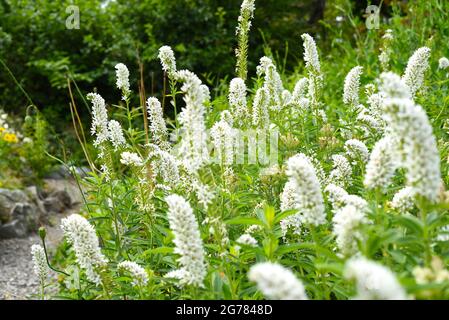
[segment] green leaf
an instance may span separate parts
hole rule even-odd
[[[342,275],[343,273],[343,268],[344,268],[343,264],[335,263],[316,263],[315,266],[316,269],[322,272],[331,272],[338,275]]]
[[[297,213],[297,210],[295,209],[291,210],[287,210],[277,215],[276,216],[274,222],[276,224],[277,224],[282,220],[289,216]]]
[[[399,224],[403,226],[411,231],[416,234],[421,235],[423,234],[423,225],[421,221],[422,220],[420,220],[414,216],[410,215],[400,215],[395,218]]]
[[[225,221],[226,224],[235,225],[240,225],[238,224],[247,225],[259,225],[263,226],[264,224],[258,219],[250,217],[236,217]]]
[[[264,213],[265,219],[267,223],[271,230],[272,226],[273,228],[275,216],[275,211],[274,207],[270,206],[266,206],[265,209]]]
[[[174,252],[174,248],[172,247],[159,247],[157,248],[145,250],[143,254],[145,255],[154,254],[163,254],[172,253]]]

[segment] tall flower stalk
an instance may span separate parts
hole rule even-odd
[[[185,107],[179,115],[179,121],[182,126],[182,138],[179,146],[178,153],[183,159],[183,165],[190,173],[195,173],[208,161],[209,155],[207,144],[207,137],[205,121],[205,102],[209,99],[207,89],[196,75],[190,71],[186,70],[177,71],[177,80],[183,84],[181,90],[185,93],[184,97]]]
[[[306,68],[308,72],[308,92],[310,99],[311,105],[315,110],[319,108],[321,104],[320,100],[323,84],[323,77],[321,71],[321,64],[320,64],[318,52],[316,44],[313,38],[308,34],[306,33],[301,35],[302,40],[303,38],[304,54],[304,60],[306,63]]]
[[[251,19],[253,18],[255,7],[255,0],[243,0],[241,5],[240,14],[238,18],[238,25],[236,29],[236,33],[238,41],[238,46],[236,50],[236,56],[237,60],[236,65],[236,72],[237,76],[245,81],[247,78],[247,65],[248,43],[248,39],[249,33],[251,26]]]
[[[206,275],[206,266],[204,258],[204,251],[198,224],[190,204],[181,196],[174,194],[165,198],[169,208],[167,212],[170,228],[174,234],[175,252],[180,255],[179,261],[181,268],[167,274],[166,277],[178,279],[180,286],[190,285],[202,288],[204,279]]]
[[[47,264],[46,255],[43,247],[39,245],[32,245],[31,249],[32,259],[34,265],[33,270],[35,274],[39,279],[40,286],[41,292],[41,299],[44,300],[45,296],[45,284],[47,279],[49,268]]]
[[[274,300],[308,300],[308,298],[302,283],[291,271],[276,263],[265,262],[263,263],[259,263],[251,267],[248,276],[249,280],[256,282],[258,287],[267,298]]]
[[[301,220],[304,224],[317,226],[325,223],[326,219],[324,204],[321,188],[315,169],[309,159],[303,154],[297,154],[289,159],[287,162],[287,174],[294,187],[296,194],[296,206],[301,216]]]
[[[79,266],[85,270],[88,279],[97,285],[101,284],[101,279],[99,271],[106,266],[107,260],[105,256],[101,252],[97,235],[94,227],[83,217],[77,214],[73,214],[68,217],[61,220],[61,227],[67,240],[72,246]]]

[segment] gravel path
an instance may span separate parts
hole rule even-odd
[[[18,238],[10,239],[0,240],[0,300],[7,300],[40,299],[38,295],[40,290],[39,282],[37,277],[33,271],[33,264],[31,260],[30,248],[34,244],[41,244],[40,237],[36,234],[32,234],[28,238],[16,239]],[[71,212],[67,212],[66,214],[55,217],[55,226],[46,226],[47,233],[46,242],[50,257],[63,237],[62,232],[59,226],[62,218]],[[46,290],[46,294],[55,292],[55,287],[49,286]],[[53,272],[52,276],[56,276]]]
[[[39,293],[40,287],[38,279],[33,270],[33,262],[32,264],[30,249],[33,244],[41,244],[39,236],[35,233],[21,239],[17,238],[0,240],[0,300],[40,299]],[[77,213],[80,203],[80,195],[73,183],[52,181],[53,185],[60,184],[73,188],[71,194],[74,198],[75,205],[69,210],[62,214],[59,214],[52,217],[52,226],[46,226],[47,233],[46,240],[46,244],[50,257],[62,239],[63,235],[60,226],[61,219],[72,213]],[[45,291],[46,295],[56,293],[55,281],[51,281],[53,285],[46,288]],[[56,279],[57,275],[52,271],[50,276]]]

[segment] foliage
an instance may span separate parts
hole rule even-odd
[[[196,72],[213,83],[234,72],[233,53],[237,43],[234,36],[240,1],[183,0],[109,1],[93,0],[74,3],[80,8],[80,29],[66,29],[65,22],[70,13],[66,12],[67,6],[75,4],[70,0],[2,0],[0,4],[0,57],[12,71],[33,101],[41,110],[48,121],[55,124],[60,133],[70,121],[67,102],[67,74],[78,82],[82,93],[97,87],[108,100],[118,98],[112,89],[113,74],[110,70],[118,62],[122,62],[136,70],[141,62],[144,66],[143,78],[147,92],[157,96],[162,91],[161,72],[156,59],[156,50],[164,44],[172,45],[182,66]],[[286,42],[296,44],[299,34],[290,30],[310,30],[307,19],[313,11],[314,1],[310,0],[300,2],[289,0],[274,1],[260,0],[258,4],[258,14],[254,21],[250,44],[250,69],[254,70],[256,61],[262,54],[265,42],[275,52],[279,51],[280,56],[288,55],[288,62],[295,62],[299,54],[299,46],[287,51]],[[0,74],[0,106],[9,112],[24,115],[25,107],[29,102],[6,72]],[[88,110],[81,108],[80,113],[84,120],[89,116]],[[140,76],[137,72],[131,80],[135,87]],[[264,37],[259,33],[263,30]]]
[[[163,96],[164,104],[148,103],[148,108],[164,108],[170,103],[174,106],[176,119],[155,119],[159,113],[153,111],[149,131],[140,125],[147,112],[145,105],[135,103],[135,83],[129,96],[125,86],[119,87],[122,102],[109,108],[98,93],[89,95],[92,105],[94,144],[98,152],[97,167],[83,182],[89,194],[81,215],[90,222],[76,218],[79,235],[72,231],[50,264],[61,274],[59,299],[259,299],[272,296],[282,297],[283,286],[294,286],[299,293],[303,285],[309,299],[390,298],[449,299],[448,191],[448,127],[447,70],[438,68],[438,59],[449,54],[447,43],[447,5],[440,0],[409,4],[414,16],[401,16],[397,6],[390,21],[382,23],[382,30],[369,30],[343,6],[337,8],[344,17],[341,28],[325,25],[330,34],[330,50],[324,50],[317,38],[319,57],[314,55],[314,40],[308,37],[307,63],[299,63],[294,74],[278,73],[282,68],[273,56],[261,59],[256,74],[253,63],[247,63],[253,74],[245,84],[228,88],[222,82],[211,97],[199,78],[185,71],[169,75],[169,94]],[[215,138],[206,156],[216,156],[228,151],[225,137],[233,136],[233,129],[279,130],[277,164],[269,167],[260,163],[207,162],[199,156],[203,153],[203,128],[215,128]],[[408,135],[397,135],[386,153],[396,158],[392,181],[380,187],[372,188],[367,184],[368,160],[376,168],[373,150],[383,138],[398,133],[398,125],[411,124],[402,128]],[[412,53],[421,46],[428,46],[432,53],[421,89],[413,100],[400,78]],[[266,261],[286,267],[292,274],[265,264],[273,274],[264,275],[273,279],[270,290],[255,277],[247,278],[253,266]],[[379,61],[380,48],[385,49],[386,28],[393,29],[389,70],[395,73],[385,75]],[[389,119],[393,111],[383,107],[392,101],[408,110],[394,120]],[[397,194],[405,185],[415,192],[398,205]],[[349,148],[363,143],[372,154],[368,157]],[[200,270],[192,282],[192,264],[201,270],[203,258],[206,262],[204,279]],[[436,180],[426,184],[428,167],[439,172]],[[256,109],[258,117],[268,111],[269,123],[253,121]],[[363,67],[361,80],[348,71],[359,65]],[[374,93],[385,94],[379,107],[372,102]],[[416,192],[432,186],[431,200]],[[308,89],[301,89],[296,81],[307,77]],[[438,160],[421,151],[433,147]],[[172,194],[181,195],[187,201],[174,201]],[[177,61],[178,69],[190,67],[188,63]],[[166,125],[172,139],[165,135],[161,123]],[[343,99],[343,86],[346,96],[357,95],[357,99]],[[174,144],[180,131],[181,144]],[[401,99],[388,92],[400,92]],[[417,174],[416,180],[409,179],[412,172]],[[432,25],[441,26],[436,34]],[[242,104],[247,108],[234,113]],[[251,62],[251,42],[248,51]],[[386,84],[385,79],[396,80]],[[415,163],[424,164],[417,169]],[[260,100],[255,103],[258,91]]]

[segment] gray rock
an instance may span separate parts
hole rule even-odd
[[[46,211],[43,204],[43,199],[45,198],[46,194],[40,189],[39,189],[35,186],[30,186],[25,189],[25,190],[34,205],[37,207],[39,215],[43,215]]]
[[[6,238],[25,237],[31,230],[36,230],[38,225],[39,219],[39,214],[35,206],[29,203],[16,203],[11,211],[10,218],[12,220],[0,226],[0,238]]]
[[[29,201],[29,199],[25,192],[20,190],[16,190],[4,189],[0,188],[0,221],[5,222],[10,221],[10,217],[11,211],[17,202],[25,203]]]
[[[61,202],[59,198],[55,197],[49,197],[45,199],[44,198],[43,205],[47,213],[60,213],[64,211],[65,207],[64,203]]]
[[[26,187],[25,191],[31,199],[43,200],[46,196],[46,194],[42,189],[37,187],[38,186],[32,185],[34,186],[30,186]]]
[[[69,194],[66,190],[56,190],[49,195],[50,198],[56,198],[62,203],[65,208],[69,208],[72,206],[72,202],[71,198]]]
[[[37,230],[39,221],[39,213],[37,209],[33,204],[29,203],[17,203],[12,210],[11,214],[11,218],[13,221],[18,220],[25,223],[28,231]]]
[[[47,174],[45,176],[46,179],[53,179],[57,180],[62,179],[66,179],[70,177],[71,175],[70,173],[65,166],[59,165],[61,166],[58,166]]]
[[[54,179],[56,180],[67,179],[73,176],[72,171],[73,170],[78,175],[82,178],[88,175],[88,174],[91,170],[87,167],[72,167],[74,168],[69,170],[66,166],[64,166],[60,165],[50,172],[45,176],[45,179]]]
[[[1,226],[0,227],[0,238],[4,239],[13,238],[21,238],[25,237],[28,233],[28,229],[25,222],[23,222],[19,220],[16,220],[9,222]]]
[[[82,166],[84,167],[75,167],[75,171],[77,175],[79,175],[80,178],[84,178],[84,177],[88,176],[91,171],[92,170],[88,167]]]

